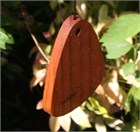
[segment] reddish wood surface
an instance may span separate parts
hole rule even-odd
[[[71,111],[80,105],[94,92],[97,87],[101,82],[104,74],[104,62],[102,54],[98,40],[96,35],[91,26],[87,21],[80,18],[73,19],[73,16],[69,16],[64,22],[60,29],[60,30],[56,39],[54,47],[52,53],[50,63],[47,69],[47,74],[45,82],[45,87],[43,97],[43,107],[45,111],[54,116],[60,116],[65,114]]]

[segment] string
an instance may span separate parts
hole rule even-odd
[[[76,19],[76,0],[74,0],[74,19]]]

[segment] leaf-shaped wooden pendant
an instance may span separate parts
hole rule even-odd
[[[77,18],[74,20],[73,16],[69,16],[64,22],[61,27],[55,42],[51,57],[50,63],[47,70],[47,74],[45,82],[45,87],[43,97],[43,107],[45,111],[54,116],[60,116],[65,114],[71,111],[80,105],[94,92],[97,87],[101,82],[104,74],[104,62],[101,50],[98,39],[92,27],[86,20],[82,20],[81,18]]]

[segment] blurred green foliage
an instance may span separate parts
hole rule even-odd
[[[14,40],[11,34],[7,33],[3,28],[0,28],[0,48],[5,49],[6,49],[6,43],[11,44],[15,43],[14,42]]]

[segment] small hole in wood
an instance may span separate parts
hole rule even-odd
[[[81,31],[80,28],[78,28],[75,33],[76,36],[78,37],[79,36]]]

